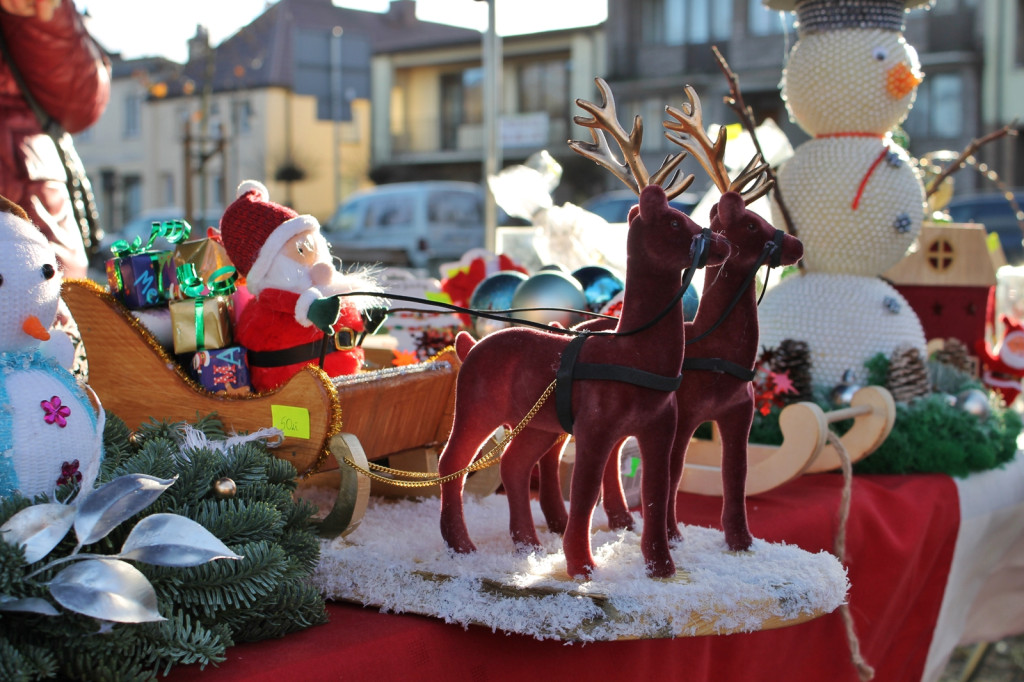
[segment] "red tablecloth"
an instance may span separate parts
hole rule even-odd
[[[228,650],[228,660],[216,668],[178,667],[170,679],[271,681],[296,680],[514,680],[522,682],[530,679],[740,681],[857,681],[839,611],[807,623],[774,631],[725,636],[567,645],[473,627],[467,630],[426,617],[386,614],[354,605],[329,604],[329,623],[275,640],[239,645]],[[847,540],[847,562],[851,584],[850,603],[863,656],[875,669],[878,682],[920,680],[958,535],[959,515],[956,487],[948,476],[855,476]],[[747,500],[752,532],[759,538],[798,545],[809,551],[832,550],[842,478],[835,473],[804,476],[774,491]],[[685,494],[678,497],[682,520],[691,525],[719,526],[720,500]]]

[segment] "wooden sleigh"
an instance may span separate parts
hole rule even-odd
[[[387,459],[391,467],[413,471],[436,471],[437,448],[444,443],[451,428],[455,379],[461,363],[451,348],[428,362],[332,379],[314,366],[306,367],[279,389],[261,394],[231,395],[210,392],[193,380],[130,311],[94,281],[67,280],[61,293],[78,325],[89,363],[89,383],[109,412],[118,416],[133,430],[149,420],[189,421],[215,412],[228,432],[251,433],[267,427],[281,428],[285,438],[272,452],[293,464],[299,475],[299,495],[315,502],[321,510],[317,518],[322,535],[348,534],[360,523],[371,493],[406,494],[411,491],[374,483],[343,462],[347,457],[365,469],[368,461]],[[474,494],[488,494],[498,487],[496,466],[471,475],[466,485]],[[417,494],[429,494],[431,489],[417,489]]]
[[[780,412],[779,423],[784,439],[781,445],[775,446],[750,443],[748,449],[747,495],[752,495],[768,491],[804,474],[817,473],[839,469],[842,463],[835,445],[828,441],[830,425],[849,419],[854,419],[853,426],[838,439],[852,462],[859,461],[879,447],[889,435],[895,422],[895,404],[890,393],[882,387],[868,385],[855,393],[849,407],[825,412],[816,403],[802,402],[790,404]],[[683,477],[680,484],[680,491],[715,496],[722,496],[721,458],[722,448],[717,426],[713,426],[712,439],[692,439],[687,452]]]

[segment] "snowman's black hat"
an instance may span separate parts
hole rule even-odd
[[[800,34],[855,28],[874,28],[899,32],[903,30],[906,11],[908,4],[929,4],[908,2],[907,0],[796,0],[797,27]],[[776,3],[765,2],[770,6]]]

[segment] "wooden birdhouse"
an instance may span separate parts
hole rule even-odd
[[[927,340],[957,338],[968,348],[974,348],[976,342],[985,338],[987,300],[996,283],[996,268],[1006,262],[997,240],[988,240],[985,226],[978,224],[940,223],[924,222],[915,249],[901,261],[883,274],[883,278],[891,282],[918,315]]]

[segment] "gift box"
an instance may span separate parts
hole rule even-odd
[[[177,244],[174,254],[174,265],[176,269],[184,265],[191,265],[195,276],[204,282],[210,279],[218,272],[232,265],[222,244],[211,237],[187,241]],[[174,286],[172,293],[172,299],[181,299],[196,296],[187,294],[183,291],[181,286]],[[209,288],[205,288],[198,293],[205,295],[212,293]]]
[[[200,350],[219,349],[231,345],[232,340],[230,318],[230,298],[226,296],[213,296],[170,302],[169,307],[173,332],[173,348],[176,355]]]
[[[171,290],[177,285],[172,251],[147,251],[111,258],[106,263],[106,270],[109,287],[112,294],[130,309],[140,309],[162,305],[170,300]]]
[[[207,390],[214,392],[224,392],[234,394],[250,392],[250,379],[246,348],[235,345],[215,350],[202,350],[195,352],[187,366],[192,377]]]

